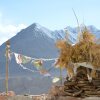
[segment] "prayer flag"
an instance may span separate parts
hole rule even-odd
[[[31,58],[20,54],[14,53],[16,61],[16,63],[21,64],[23,63],[24,64],[28,63],[31,59]]]
[[[25,64],[30,62],[31,58],[23,55],[21,56],[22,60],[22,63]]]
[[[14,53],[16,62],[17,64],[21,64],[22,62],[21,55],[16,53]]]
[[[34,60],[36,61],[32,61],[34,65],[35,67],[36,65],[37,70],[40,70],[42,68],[43,62],[42,60]]]
[[[52,81],[54,83],[58,82],[60,79],[61,78],[54,77]]]

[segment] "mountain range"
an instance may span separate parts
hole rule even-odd
[[[73,28],[69,26],[64,29],[58,30],[53,31],[46,28],[36,23],[35,23],[22,30],[13,37],[10,39],[11,51],[22,54],[28,56],[36,58],[56,58],[58,55],[58,51],[56,47],[55,46],[55,42],[59,39],[64,39],[66,35],[65,30],[67,30],[69,34],[69,40],[71,43],[75,43],[77,38],[77,27]],[[33,73],[23,69],[17,64],[16,63],[14,56],[12,56],[12,60],[10,61],[9,62],[9,89],[14,91],[19,94],[20,93],[25,94],[23,93],[28,93],[39,94],[45,92],[49,91],[48,90],[51,86],[52,85],[51,78],[45,78],[38,73]],[[5,75],[5,65],[6,61],[5,56],[5,51],[6,45],[4,42],[0,47],[0,78],[1,76],[0,85],[0,89],[1,91],[5,91],[4,79]],[[99,39],[100,37],[100,30],[95,27],[92,25],[86,27]],[[54,61],[49,61],[51,62],[45,62],[43,66],[47,69],[51,67],[52,63],[54,63]],[[59,74],[59,70],[55,69],[54,69],[49,72],[54,76],[58,76]],[[36,68],[31,64],[29,64],[25,66],[29,68],[33,70]]]

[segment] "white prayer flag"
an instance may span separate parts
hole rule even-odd
[[[17,64],[21,64],[22,62],[22,60],[20,54],[14,53],[16,62]]]
[[[60,79],[56,77],[54,77],[52,81],[54,83],[58,82]]]

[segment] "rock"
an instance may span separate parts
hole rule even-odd
[[[49,94],[55,96],[59,96],[64,95],[64,87],[62,86],[52,86],[51,90],[50,90]]]
[[[8,91],[7,97],[8,96],[15,96],[15,92],[13,91]]]
[[[15,96],[15,92],[13,91],[8,91],[7,95],[6,92],[4,92],[0,93],[0,96]]]

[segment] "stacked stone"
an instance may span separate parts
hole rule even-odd
[[[66,81],[64,83],[64,92],[66,96],[72,96],[76,97],[74,96],[83,97],[88,97],[95,96],[100,97],[100,78],[96,78],[91,81],[93,82],[89,82],[87,76],[86,78],[86,74],[85,76],[83,75],[82,77],[82,72],[79,76],[75,77],[75,79],[74,80],[70,80],[70,82],[66,77]]]

